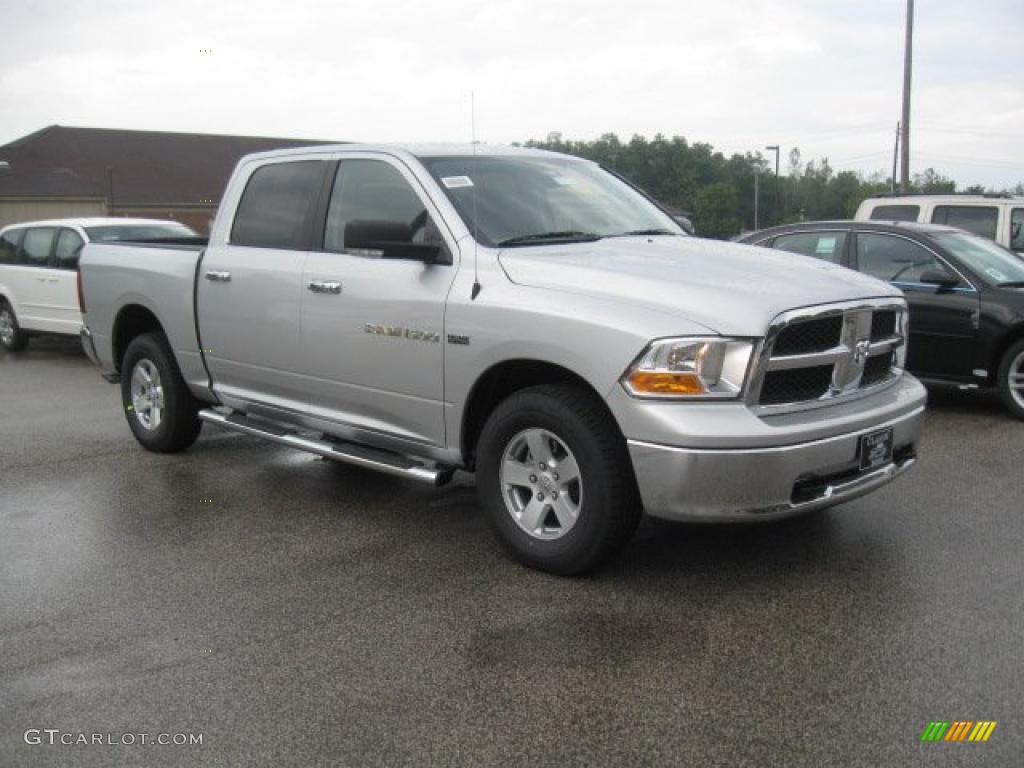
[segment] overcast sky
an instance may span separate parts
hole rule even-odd
[[[330,2],[195,0],[109,2],[62,0],[29,3],[0,0],[3,53],[0,69],[0,144],[50,124],[370,141],[462,141],[470,139],[470,93],[475,90],[477,137],[488,144],[521,141],[559,131],[567,138],[593,139],[603,133],[682,135],[726,152],[759,150],[767,143],[800,148],[805,159],[828,156],[834,168],[889,172],[901,94],[904,0],[636,0],[614,3],[591,0],[334,0]],[[918,0],[916,17],[912,172],[932,166],[960,182],[1002,187],[1024,181],[1024,0]]]

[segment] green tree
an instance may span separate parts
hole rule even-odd
[[[704,187],[697,195],[695,210],[695,226],[698,234],[703,237],[726,239],[738,233],[741,226],[737,212],[739,207],[736,189],[732,184],[720,182]]]

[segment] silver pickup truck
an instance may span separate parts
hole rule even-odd
[[[626,543],[643,514],[685,521],[767,520],[835,505],[880,487],[913,465],[926,401],[923,387],[904,370],[907,311],[900,293],[885,283],[811,258],[689,237],[644,193],[595,163],[541,151],[479,146],[410,147],[341,145],[258,154],[242,159],[229,182],[207,243],[88,244],[81,259],[84,348],[109,380],[119,380],[127,421],[137,440],[150,451],[180,451],[195,442],[204,421],[328,457],[440,486],[458,469],[475,472],[480,504],[501,539],[525,564],[561,574],[585,572]]]

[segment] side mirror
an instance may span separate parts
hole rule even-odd
[[[694,235],[695,233],[695,229],[693,224],[689,217],[682,215],[673,215],[672,218],[687,234]]]
[[[948,290],[957,287],[960,283],[960,279],[951,273],[937,270],[930,270],[922,273],[920,277],[920,282],[935,285],[941,290]]]
[[[440,244],[419,243],[413,242],[411,226],[403,221],[367,220],[352,220],[346,224],[344,234],[345,251],[388,259],[404,259],[422,261],[429,264],[441,262],[442,250]]]

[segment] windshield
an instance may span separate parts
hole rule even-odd
[[[1024,281],[1024,260],[994,242],[976,235],[961,233],[942,233],[932,235],[932,239],[960,259],[985,282],[990,285],[997,286],[1003,283],[1015,283]]]
[[[465,156],[422,158],[423,162],[479,241],[488,246],[533,245],[544,242],[588,241],[603,237],[636,234],[684,235],[682,229],[665,213],[630,186],[596,165],[567,158]]]
[[[109,225],[84,227],[91,241],[97,242],[126,240],[131,241],[189,237],[195,237],[196,233],[185,225],[175,222],[168,223]]]

